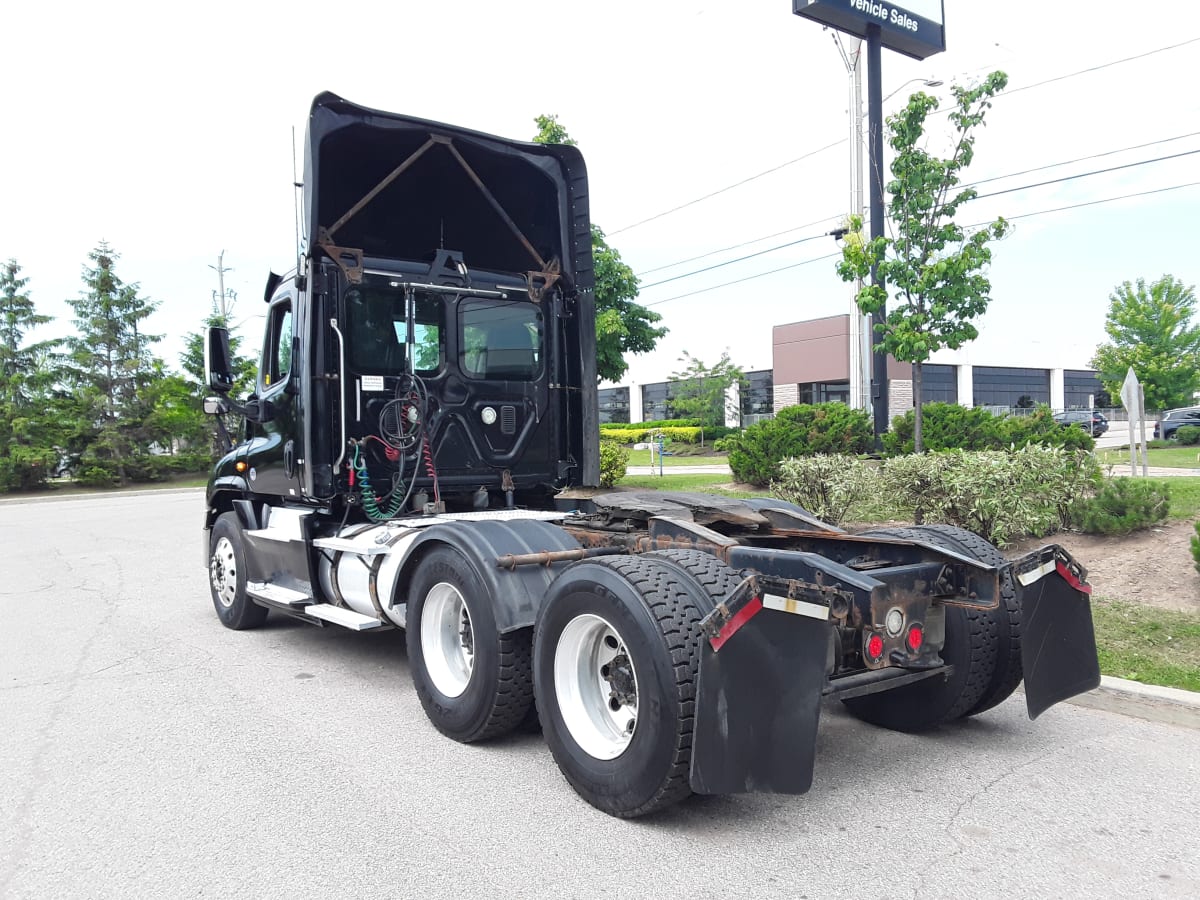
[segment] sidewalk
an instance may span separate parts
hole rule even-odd
[[[1200,476],[1200,468],[1185,468],[1150,466],[1148,469],[1149,477],[1193,477]],[[1130,476],[1130,467],[1127,463],[1123,465],[1113,465],[1111,469],[1114,476]],[[1136,472],[1136,477],[1141,477],[1143,468],[1139,465]]]
[[[664,477],[674,474],[683,475],[708,474],[732,474],[730,467],[725,464],[714,464],[712,465],[680,466],[663,466],[662,471]],[[626,475],[639,476],[659,475],[659,468],[655,466],[627,466]]]

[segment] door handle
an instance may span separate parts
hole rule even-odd
[[[294,440],[288,440],[284,446],[283,457],[283,461],[285,476],[290,479],[295,477],[296,471],[296,466],[294,444]]]

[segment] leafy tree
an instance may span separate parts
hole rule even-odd
[[[85,287],[78,298],[66,301],[73,307],[78,335],[68,339],[72,380],[77,387],[84,427],[89,433],[89,444],[98,464],[112,470],[121,485],[128,482],[127,465],[134,457],[144,453],[150,440],[145,423],[151,407],[146,391],[154,376],[151,347],[160,337],[144,333],[144,322],[158,305],[139,296],[137,284],[126,284],[115,274],[116,253],[103,241],[87,256],[92,265],[84,267],[82,275]]]
[[[728,391],[734,384],[741,385],[746,381],[743,370],[731,362],[728,352],[724,352],[718,362],[711,367],[706,365],[698,358],[685,351],[679,361],[685,364],[683,369],[671,375],[673,386],[670,405],[674,414],[681,417],[699,419],[703,426],[723,426],[726,420]]]
[[[881,283],[865,285],[856,297],[859,308],[865,313],[885,312],[885,323],[877,325],[884,349],[899,360],[913,363],[913,393],[921,397],[923,364],[933,352],[944,347],[956,349],[979,335],[972,321],[987,310],[991,283],[983,273],[992,256],[987,244],[1007,234],[1010,225],[1002,218],[968,235],[953,219],[962,205],[978,195],[972,188],[959,189],[961,174],[974,159],[975,129],[982,125],[992,98],[1007,85],[1007,75],[997,70],[975,88],[953,87],[955,106],[948,116],[954,127],[954,150],[949,158],[936,157],[923,147],[927,117],[938,108],[938,100],[920,91],[910,97],[907,107],[887,119],[889,143],[895,154],[889,183],[891,234],[869,241],[863,237],[861,218],[853,216],[837,270],[843,280],[865,279],[875,268]],[[922,451],[921,403],[916,404],[915,448]],[[890,289],[898,302],[889,312],[886,306]]]
[[[1129,368],[1133,368],[1144,388],[1146,408],[1165,409],[1192,405],[1194,393],[1200,385],[1200,328],[1191,324],[1196,305],[1195,290],[1169,274],[1148,285],[1140,277],[1135,284],[1125,281],[1111,293],[1105,328],[1111,341],[1098,347],[1091,363],[1097,371],[1106,391],[1117,397]]]
[[[622,261],[619,252],[608,244],[602,229],[592,224],[592,237],[596,304],[597,368],[600,380],[618,382],[629,368],[624,355],[651,352],[668,330],[656,324],[662,319],[661,315],[635,302],[638,295],[638,280],[630,267]],[[533,141],[539,143],[577,145],[554,115],[538,115],[535,120],[539,130]]]
[[[46,398],[53,385],[55,370],[54,348],[58,342],[52,340],[25,344],[25,336],[30,329],[51,321],[51,316],[37,314],[26,289],[29,280],[20,276],[21,267],[14,258],[9,260],[0,265],[0,487],[33,487],[46,477],[51,444],[47,433]]]

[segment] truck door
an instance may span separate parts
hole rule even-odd
[[[295,307],[293,294],[288,290],[276,295],[269,307],[256,393],[264,409],[269,407],[270,413],[250,426],[253,436],[247,450],[248,474],[253,492],[288,497],[299,497],[301,493],[297,457],[302,455],[299,426],[299,359],[295,352]]]

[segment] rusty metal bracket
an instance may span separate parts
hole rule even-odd
[[[526,276],[528,293],[531,301],[540,304],[547,292],[551,290],[561,277],[561,266],[558,258],[553,258],[545,266],[542,271],[527,271]]]
[[[363,275],[363,253],[362,249],[341,247],[333,243],[330,236],[330,232],[325,229],[319,229],[318,244],[339,267],[343,272],[349,282],[353,284],[361,283]]]

